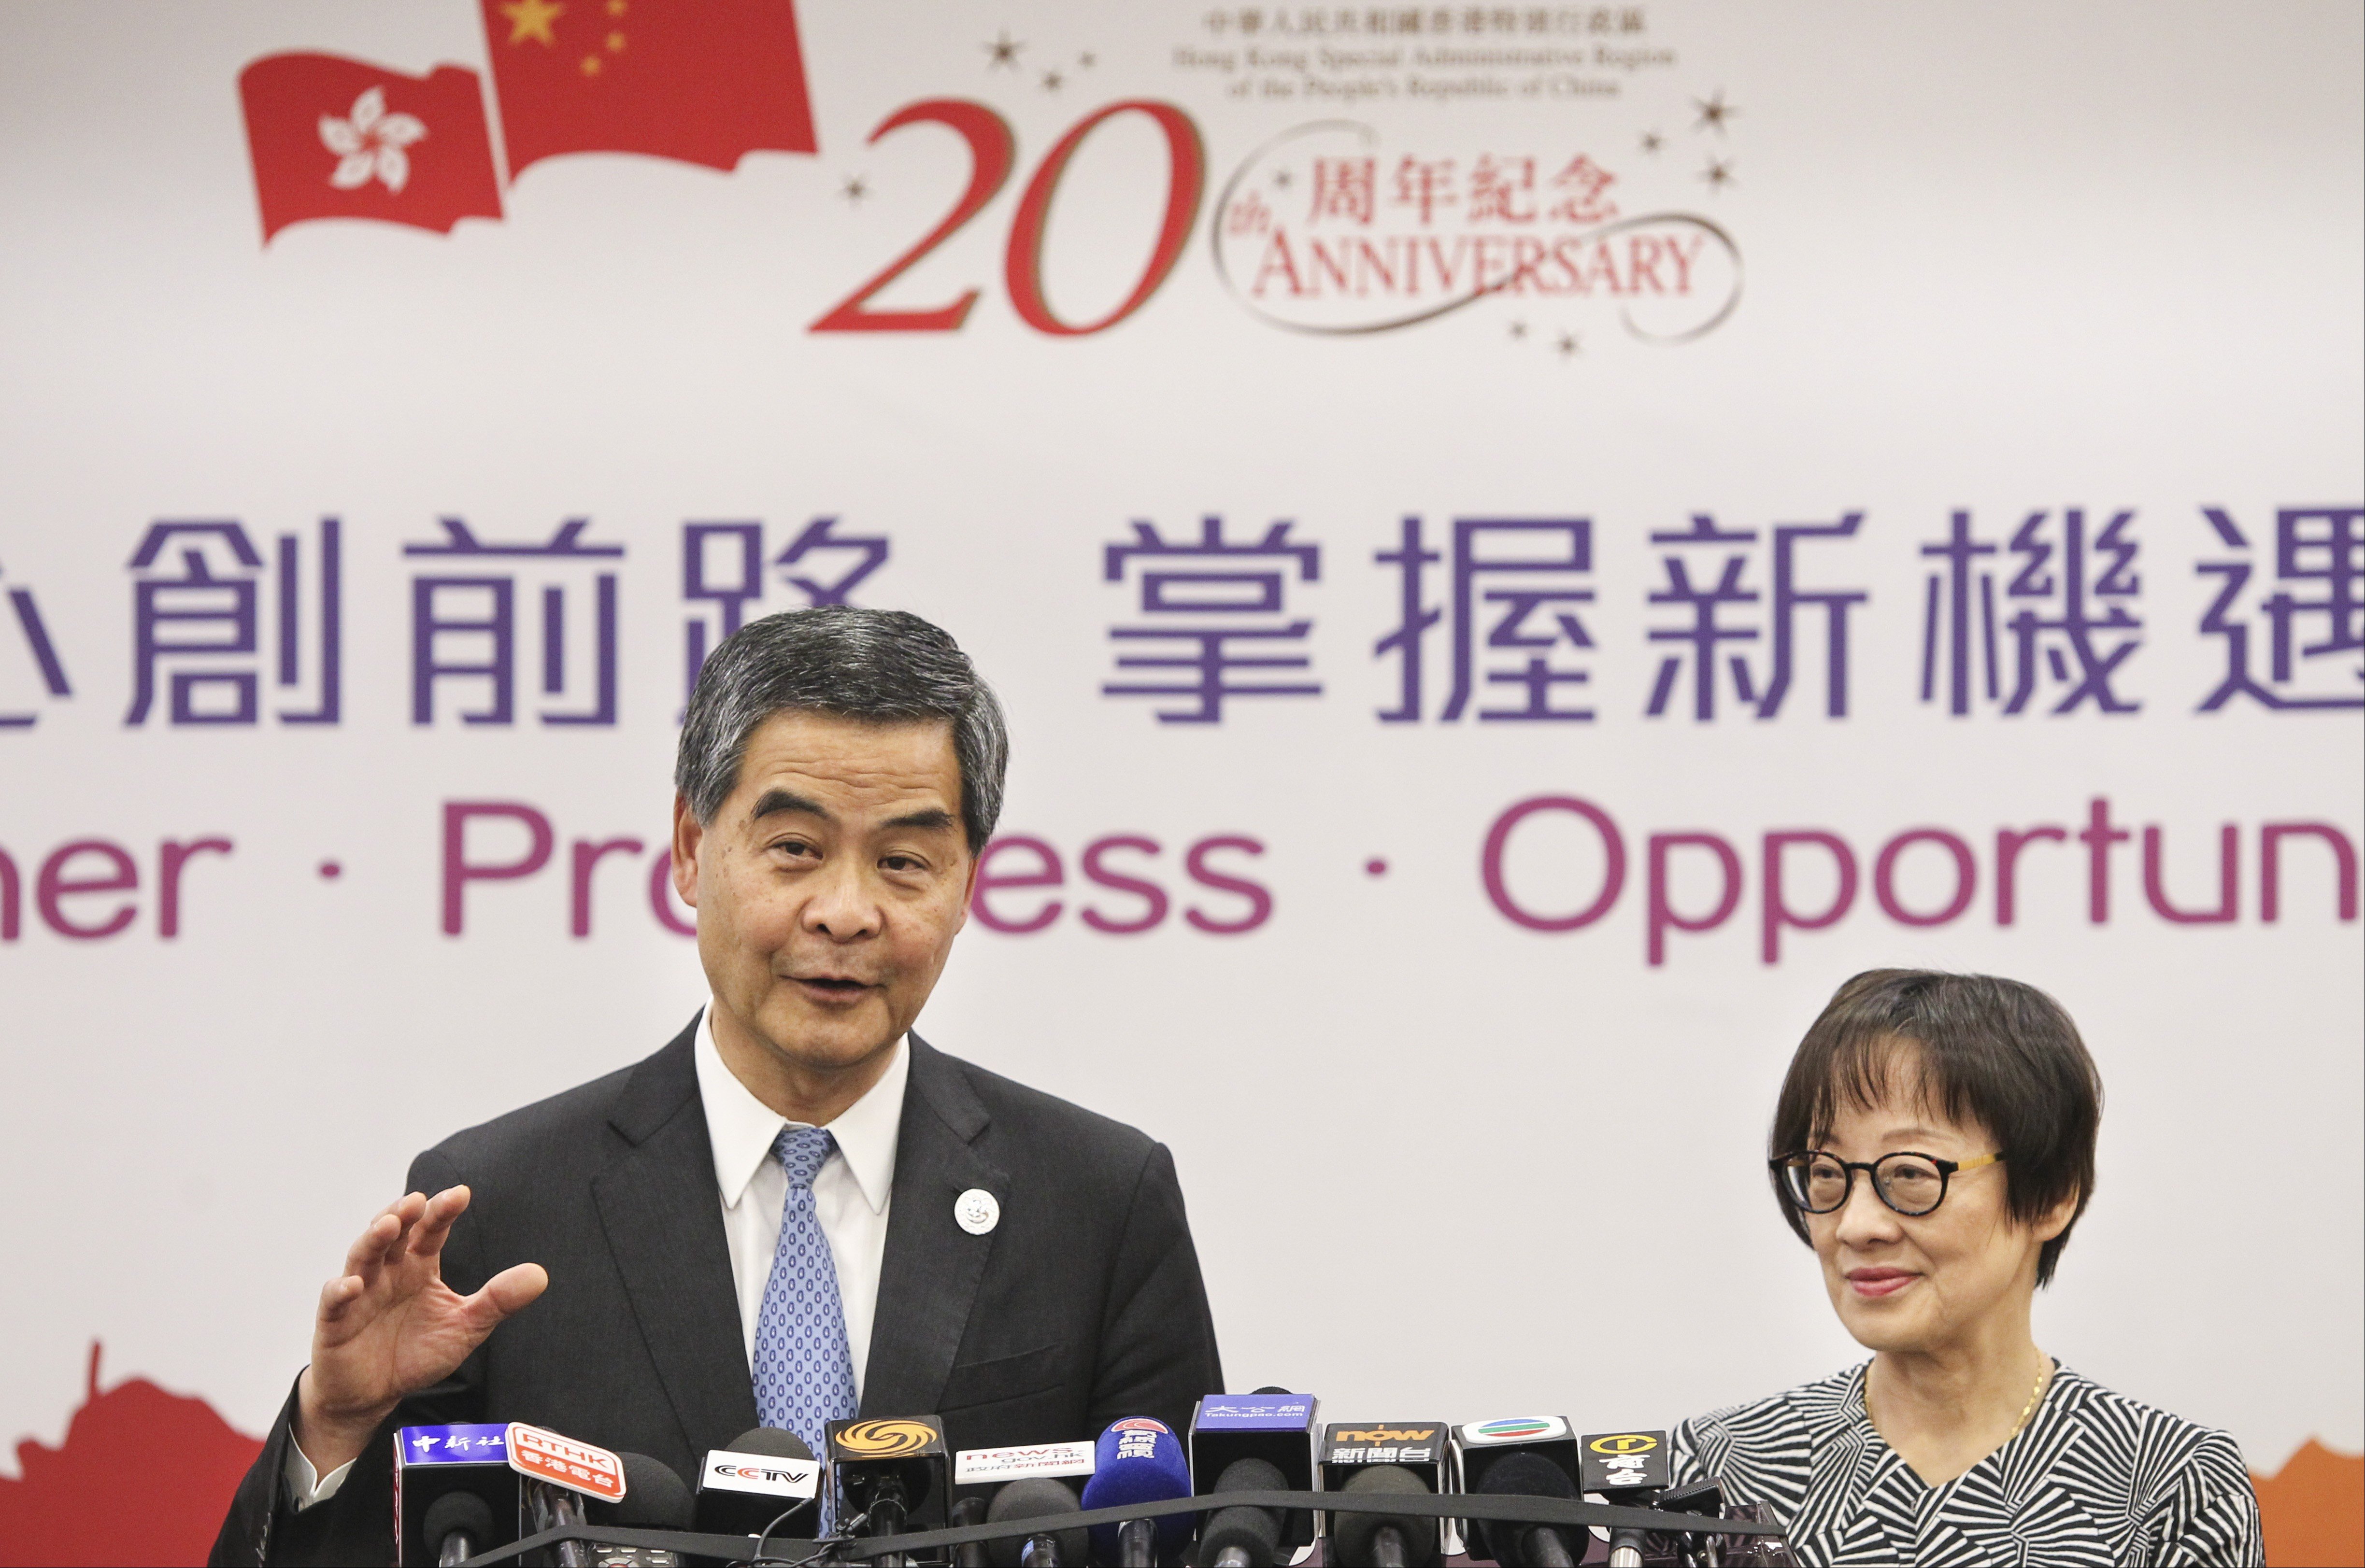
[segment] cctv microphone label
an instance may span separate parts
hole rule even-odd
[[[1000,1483],[1020,1478],[1082,1476],[1094,1473],[1096,1466],[1096,1442],[1084,1440],[961,1451],[956,1456],[954,1480],[958,1484]]]
[[[700,1479],[704,1489],[746,1493],[784,1498],[811,1499],[817,1494],[821,1469],[820,1462],[725,1450],[709,1450]]]
[[[555,1484],[605,1502],[620,1501],[625,1495],[626,1485],[620,1459],[612,1452],[525,1423],[511,1422],[505,1430],[509,1466],[523,1476]]]
[[[1660,1430],[1586,1435],[1581,1440],[1582,1462],[1581,1485],[1584,1491],[1604,1493],[1638,1489],[1663,1489],[1671,1484],[1672,1477],[1666,1434]]]

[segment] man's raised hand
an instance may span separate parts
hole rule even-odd
[[[517,1264],[496,1275],[472,1295],[459,1296],[441,1278],[441,1254],[453,1224],[469,1204],[469,1189],[459,1185],[430,1196],[409,1193],[378,1215],[351,1247],[342,1274],[324,1284],[315,1324],[311,1361],[299,1382],[296,1439],[319,1473],[324,1474],[356,1456],[401,1399],[448,1377],[499,1324],[539,1297],[549,1282],[540,1264]]]

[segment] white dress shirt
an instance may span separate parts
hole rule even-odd
[[[863,1390],[883,1262],[892,1183],[910,1061],[907,1039],[897,1040],[888,1070],[866,1094],[828,1126],[837,1143],[813,1180],[817,1217],[831,1249],[842,1305],[857,1399]],[[791,1123],[764,1105],[723,1063],[714,1040],[711,1002],[697,1032],[694,1060],[709,1134],[746,1358],[751,1370],[757,1322],[779,1238],[788,1188],[787,1174],[771,1151],[781,1130],[808,1124]],[[288,1442],[285,1471],[291,1501],[299,1510],[335,1495],[352,1467],[352,1461],[321,1477],[296,1442]]]

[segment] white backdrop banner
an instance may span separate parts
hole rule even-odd
[[[688,917],[661,879],[676,716],[703,652],[748,617],[817,602],[911,608],[950,629],[1007,700],[1015,743],[1009,811],[924,1033],[948,1050],[1145,1128],[1175,1149],[1233,1383],[1314,1389],[1339,1416],[1552,1409],[1596,1428],[1658,1424],[1821,1375],[1855,1356],[1765,1190],[1763,1136],[1790,1048],[1837,982],[1876,964],[1999,971],[2049,989],[2085,1028],[2108,1089],[2097,1196],[2038,1311],[2041,1344],[2111,1386],[2234,1432],[2263,1475],[2303,1447],[2365,1448],[2359,839],[2365,834],[2365,197],[2355,7],[1098,5],[952,0],[425,0],[90,8],[23,0],[0,12],[0,1143],[9,1197],[0,1430],[25,1438],[17,1514],[84,1403],[134,1378],[263,1431],[303,1356],[317,1287],[421,1147],[657,1048],[704,999]]]

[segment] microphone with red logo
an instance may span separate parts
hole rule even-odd
[[[698,1473],[694,1509],[695,1528],[704,1533],[811,1537],[817,1527],[821,1466],[803,1439],[783,1429],[758,1427],[741,1434],[725,1449],[706,1451]]]
[[[1182,1441],[1167,1425],[1150,1417],[1122,1417],[1106,1428],[1095,1444],[1093,1472],[1082,1493],[1082,1505],[1087,1509],[1173,1500],[1192,1495],[1191,1472]],[[1106,1568],[1151,1568],[1160,1559],[1171,1559],[1189,1538],[1190,1516],[1178,1514],[1157,1519],[1140,1519],[1092,1528],[1093,1559]]]

